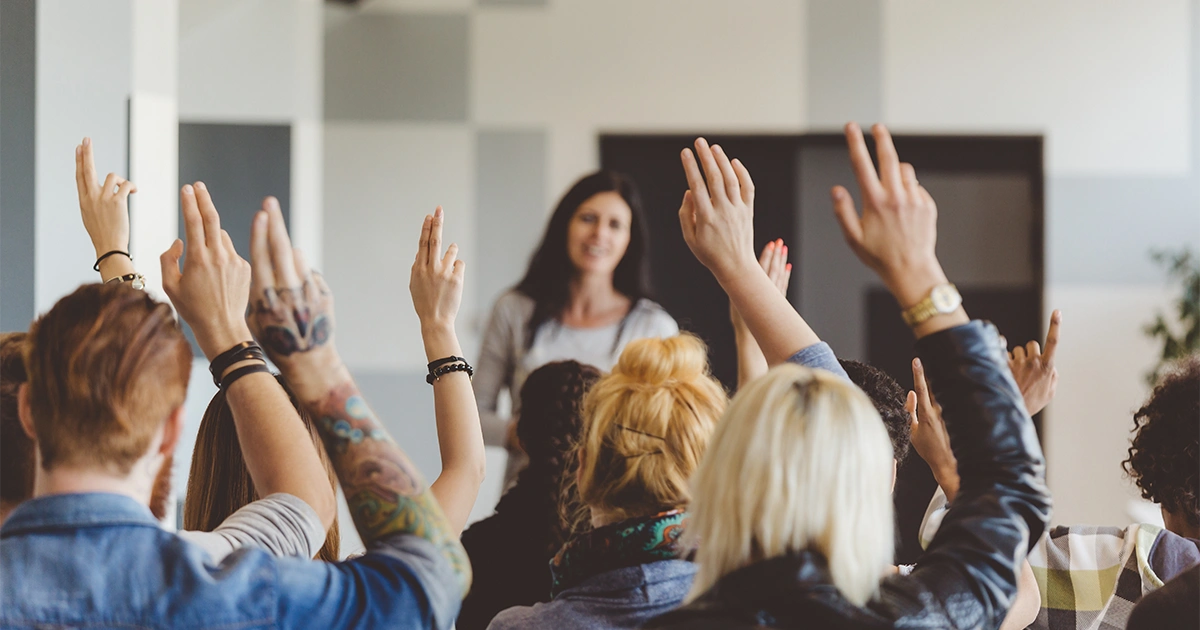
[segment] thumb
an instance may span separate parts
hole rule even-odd
[[[679,218],[685,241],[692,242],[696,229],[696,220],[694,199],[689,189],[684,194],[679,213]]]
[[[179,265],[179,261],[183,254],[184,250],[183,242],[179,239],[175,239],[171,246],[160,257],[163,289],[173,300],[182,277]]]

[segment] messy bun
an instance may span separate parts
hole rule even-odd
[[[689,501],[688,480],[698,463],[727,401],[726,392],[708,370],[706,348],[702,341],[688,333],[665,339],[645,338],[628,343],[612,373],[600,379],[589,391],[583,401],[584,428],[579,447],[578,497],[585,505],[619,520],[685,507]]]

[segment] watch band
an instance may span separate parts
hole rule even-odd
[[[936,315],[952,313],[962,304],[961,295],[953,284],[948,283],[935,286],[924,299],[911,307],[902,311],[902,318],[909,327],[916,327]]]
[[[145,287],[145,277],[141,274],[136,272],[112,278],[104,282],[104,284],[120,283],[129,282],[132,288],[139,290],[143,290]]]

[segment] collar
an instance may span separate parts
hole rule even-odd
[[[683,510],[673,510],[650,516],[630,519],[599,528],[580,536],[563,547],[550,563],[552,578],[552,596],[556,596],[564,590],[574,587],[592,576],[615,569],[631,567],[662,560],[679,558],[678,541],[683,532],[688,516]]]
[[[127,496],[109,493],[82,493],[49,495],[25,501],[12,512],[0,531],[0,535],[5,537],[51,529],[67,529],[119,525],[139,525],[159,528],[160,524],[153,516],[148,507]]]
[[[807,549],[795,553],[759,561],[736,570],[722,577],[712,589],[702,597],[754,605],[756,603],[773,601],[783,592],[834,590],[826,559],[822,554]]]

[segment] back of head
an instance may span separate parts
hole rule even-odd
[[[907,392],[899,383],[888,374],[869,364],[856,361],[839,359],[839,363],[846,371],[851,381],[867,394],[882,419],[893,446],[893,457],[898,462],[903,462],[911,447],[911,418],[905,407]]]
[[[892,449],[879,417],[868,398],[852,384],[828,372],[783,363],[737,393],[713,437],[713,444],[693,478],[692,516],[687,536],[698,549],[696,558],[699,568],[689,600],[705,592],[723,576],[753,562],[807,550],[824,555],[834,584],[849,601],[860,606],[872,596],[892,559],[894,539],[891,490]]]
[[[6,510],[32,497],[35,465],[34,444],[25,433],[20,423],[18,412],[18,394],[20,386],[27,380],[23,354],[27,335],[21,332],[0,334],[0,468],[0,502]]]
[[[216,393],[207,407],[199,428],[193,453],[183,511],[183,529],[195,531],[212,531],[236,511],[259,498],[242,453],[233,416],[223,390]],[[295,397],[281,377],[277,377],[311,435],[332,486],[336,489],[338,482],[335,472],[313,419]],[[316,559],[332,562],[339,560],[340,536],[336,520],[328,531],[325,544],[318,552]]]
[[[52,309],[32,324],[25,353],[30,407],[44,470],[63,465],[86,469],[102,469],[115,474],[128,474],[136,461],[145,454],[155,434],[170,414],[184,403],[193,354],[168,305],[154,301],[144,292],[119,283],[85,285],[58,301]]]
[[[1134,418],[1135,435],[1128,450],[1129,458],[1123,462],[1124,468],[1140,488],[1142,497],[1159,504],[1169,512],[1185,519],[1191,526],[1200,526],[1200,355],[1192,355],[1180,361],[1160,379],[1147,403],[1136,412]]]
[[[586,506],[620,520],[686,507],[690,500],[688,481],[708,446],[709,439],[727,402],[725,391],[708,370],[706,347],[699,339],[687,333],[665,339],[640,339],[627,344],[611,374],[600,379],[585,396],[583,408],[584,429],[579,449],[580,467],[578,478],[579,497]]]

